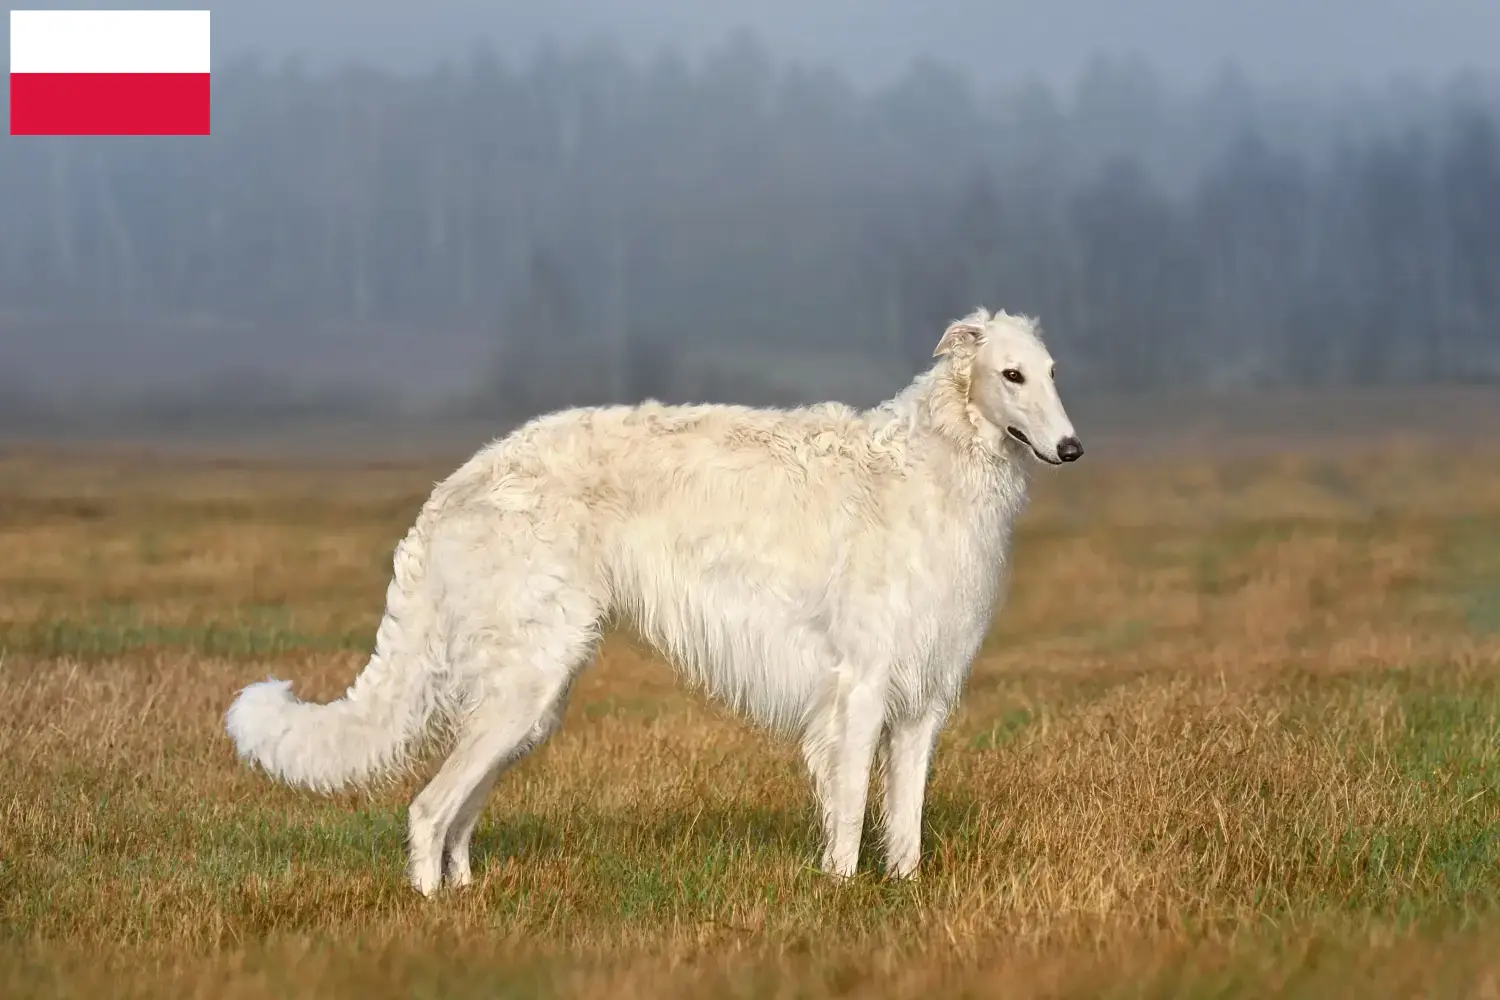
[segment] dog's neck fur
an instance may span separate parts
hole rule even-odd
[[[868,411],[891,436],[937,438],[947,446],[931,453],[948,459],[947,465],[980,495],[975,499],[1018,510],[1023,505],[1029,477],[1025,457],[1003,432],[982,419],[970,400],[971,375],[968,363],[947,356],[919,375],[899,393]]]

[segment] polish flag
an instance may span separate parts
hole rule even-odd
[[[10,130],[12,135],[205,135],[210,133],[210,12],[165,10],[28,10],[10,12]]]

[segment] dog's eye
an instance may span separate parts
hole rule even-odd
[[[1011,368],[1002,371],[1002,375],[1006,380],[1018,385],[1025,383],[1025,377],[1019,370]]]

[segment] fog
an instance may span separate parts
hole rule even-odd
[[[426,0],[422,4],[376,0],[224,0],[213,5],[217,56],[296,52],[322,63],[357,60],[392,69],[418,70],[486,39],[508,58],[529,59],[539,44],[614,41],[628,57],[647,58],[670,46],[691,57],[708,52],[736,29],[752,30],[779,57],[837,70],[859,86],[892,83],[914,58],[927,57],[961,69],[982,89],[1011,86],[1033,77],[1056,86],[1070,86],[1095,55],[1137,56],[1153,65],[1171,85],[1202,85],[1229,65],[1264,83],[1319,87],[1380,86],[1397,76],[1439,78],[1462,68],[1487,69],[1495,64],[1494,40],[1500,37],[1500,7],[1486,0],[1054,0],[764,0],[753,3],[706,3],[701,0],[550,0],[544,3],[509,0]],[[132,6],[79,0],[58,6]]]
[[[1500,6],[1470,2],[1104,2],[768,3],[740,8],[688,3],[289,2],[236,0],[214,6],[214,134],[207,138],[5,138],[0,166],[0,425],[29,427],[307,420],[326,415],[461,414],[511,420],[556,405],[641,398],[792,402],[828,396],[866,403],[890,391],[926,360],[944,322],[980,304],[1039,314],[1072,385],[1104,392],[1474,383],[1500,381],[1500,91],[1491,77]]]

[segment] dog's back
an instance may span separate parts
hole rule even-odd
[[[454,553],[432,571],[447,575],[447,592],[465,592],[499,613],[517,603],[512,587],[491,593],[494,579],[537,574],[539,560],[604,609],[624,616],[694,680],[756,721],[781,729],[797,729],[814,698],[817,677],[842,650],[884,667],[902,665],[912,701],[926,697],[932,679],[918,675],[928,663],[954,659],[936,645],[969,644],[993,612],[995,565],[1003,559],[1000,525],[976,512],[976,498],[956,483],[943,454],[916,451],[903,414],[827,404],[788,411],[725,406],[666,406],[649,402],[638,406],[570,410],[539,419],[487,448],[440,487],[434,550]],[[517,549],[479,569],[465,556],[498,536]]]

